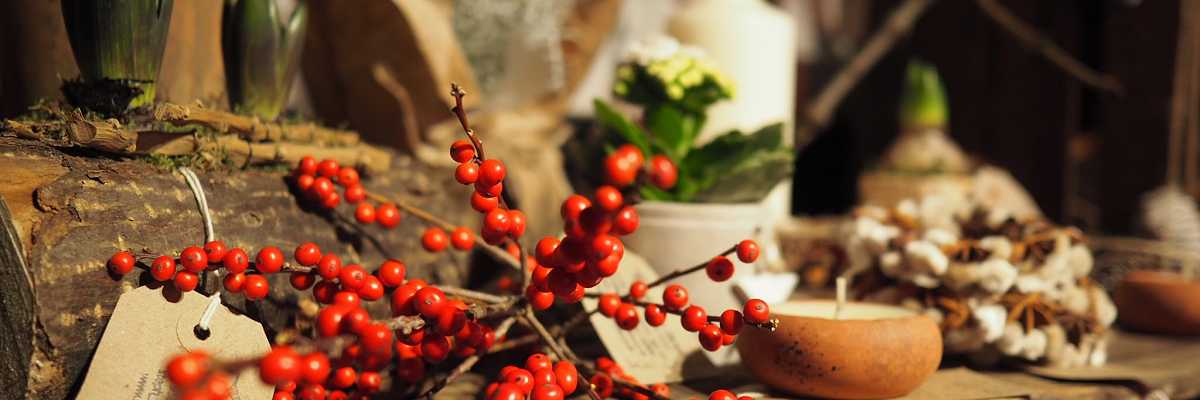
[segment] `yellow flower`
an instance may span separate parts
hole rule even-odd
[[[684,93],[684,89],[679,85],[674,83],[667,86],[667,93],[670,98],[674,100],[678,100],[682,99]]]

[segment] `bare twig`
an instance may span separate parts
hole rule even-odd
[[[311,123],[297,124],[287,124],[263,121],[258,118],[234,114],[228,112],[201,107],[166,103],[162,103],[155,107],[152,116],[154,121],[167,122],[176,125],[202,125],[221,133],[234,133],[246,140],[254,142],[269,141],[286,141],[341,146],[356,145],[360,143],[359,136],[355,132],[324,128]]]
[[[402,113],[401,118],[404,128],[404,142],[415,154],[421,145],[420,129],[416,119],[416,110],[411,97],[407,89],[398,81],[394,77],[383,64],[378,63],[373,66],[372,71],[375,81],[396,100]]]
[[[526,313],[521,316],[527,323],[541,337],[543,341],[559,359],[567,360],[578,365],[578,359],[571,357],[569,353],[561,348],[558,342],[546,329],[541,323],[533,312],[532,308],[526,305]],[[583,385],[591,399],[596,400],[601,400],[600,396],[596,393],[592,385],[588,379],[581,374],[578,379]]]
[[[805,112],[809,129],[821,128],[827,124],[837,106],[868,70],[889,51],[900,37],[907,35],[919,18],[934,0],[907,0],[894,9],[880,28],[867,42],[860,52],[843,68],[834,77],[821,91]]]
[[[425,320],[420,316],[398,316],[386,321],[385,323],[390,329],[399,331],[405,335],[411,334],[414,331],[421,329],[425,326]]]
[[[647,284],[647,288],[653,288],[661,285],[674,279],[706,268],[709,262],[708,260],[707,260],[699,264],[685,269],[678,269],[667,274]],[[719,256],[726,256],[736,251],[737,245],[735,245],[720,253]],[[629,298],[628,294],[624,297]]]
[[[391,203],[396,205],[400,209],[416,217],[429,224],[437,226],[449,232],[457,228],[457,226],[422,209],[411,205],[404,201],[398,198],[390,198],[367,191],[366,196],[372,200],[381,203]],[[521,263],[505,250],[489,244],[478,235],[474,235],[474,240],[477,246],[495,258],[507,264],[514,269],[521,270]]]
[[[1006,8],[995,0],[976,0],[977,3],[987,16],[1024,45],[1040,53],[1050,61],[1068,74],[1087,85],[1106,91],[1119,94],[1123,92],[1123,88],[1119,81],[1112,76],[1095,71],[1074,58],[1068,53],[1027,23],[1014,15]]]
[[[477,301],[498,304],[509,303],[513,301],[513,296],[500,296],[482,292],[456,287],[444,286],[438,286],[446,294],[452,296],[464,298]]]
[[[475,354],[466,358],[457,366],[446,375],[434,383],[431,387],[413,398],[419,398],[430,397],[442,389],[451,381],[457,378],[471,369],[479,360],[482,354]],[[501,337],[507,334],[512,325],[515,321],[516,316],[511,316],[503,321],[497,327],[495,333],[497,337]],[[494,350],[489,350],[488,354],[496,351]]]

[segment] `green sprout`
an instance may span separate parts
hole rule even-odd
[[[69,82],[64,85],[64,92],[72,104],[106,114],[118,114],[130,108],[151,104],[155,97],[156,85],[171,19],[173,0],[62,0],[62,12],[72,50],[81,73],[81,82]]]
[[[280,12],[274,0],[226,0],[223,20],[223,54],[225,63],[227,83],[231,104],[235,110],[269,120],[277,118],[285,106],[291,86],[298,69],[299,58],[305,35],[307,18],[306,4],[301,1],[285,24],[279,16]]]
[[[948,112],[945,91],[935,67],[932,65],[919,60],[913,60],[908,64],[905,83],[900,104],[900,121],[902,126],[911,127],[917,126],[924,127],[943,127],[947,124]]]

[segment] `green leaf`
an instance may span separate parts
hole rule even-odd
[[[760,201],[780,182],[792,175],[794,153],[788,148],[778,148],[772,151],[756,153],[752,156],[742,160],[730,169],[714,177],[710,185],[706,188],[697,192],[691,200],[699,202],[718,203],[739,203]]]
[[[932,126],[936,127],[945,126],[948,118],[948,109],[944,87],[934,66],[919,60],[911,60],[907,67],[905,84],[900,104],[900,121],[903,126]]]
[[[280,20],[278,8],[274,0],[226,0],[223,25],[223,48],[229,97],[235,108],[269,120],[275,119],[284,108],[292,82],[297,71],[307,23],[307,8],[305,2],[301,2],[286,23]]]
[[[596,117],[601,124],[618,134],[626,141],[636,146],[645,154],[652,154],[650,147],[645,134],[638,126],[634,124],[604,101],[600,99],[595,99],[594,102]]]
[[[654,146],[660,148],[674,159],[682,159],[691,148],[702,123],[703,116],[682,111],[675,107],[666,104],[656,107],[648,108],[646,112],[645,123],[652,136]]]
[[[731,131],[718,137],[701,147],[691,150],[683,160],[683,169],[692,171],[696,171],[713,168],[718,169],[726,168],[755,153],[779,148],[782,144],[782,124],[778,123],[766,126],[751,134],[747,135],[737,131]]]
[[[84,81],[114,80],[123,82],[143,92],[128,105],[134,107],[151,103],[155,97],[155,84],[160,68],[173,8],[173,0],[126,0],[122,1],[64,0],[61,5],[63,18],[73,54]]]

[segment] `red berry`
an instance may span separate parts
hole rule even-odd
[[[299,175],[295,177],[295,184],[298,189],[305,192],[309,191],[316,178],[312,175]]]
[[[535,286],[531,285],[526,290],[526,297],[530,304],[535,310],[539,311],[547,309],[553,305],[554,299],[554,293],[539,291]]]
[[[415,315],[416,313],[412,303],[412,300],[418,290],[417,288],[409,284],[405,284],[393,291],[390,304],[393,316],[408,315]]]
[[[401,381],[409,383],[415,383],[424,379],[425,373],[425,362],[420,358],[411,358],[398,361],[396,367],[396,375]]]
[[[605,166],[606,178],[608,182],[619,187],[627,187],[635,181],[640,170],[644,159],[641,151],[634,146],[626,144],[622,146],[605,158]]]
[[[311,198],[320,201],[324,200],[327,196],[336,195],[336,191],[334,185],[330,179],[326,177],[318,177],[313,180],[307,191]]]
[[[291,381],[295,381],[300,378],[301,368],[301,360],[299,355],[289,347],[285,346],[276,346],[265,356],[259,361],[260,378],[269,385],[276,385]]]
[[[321,199],[321,206],[327,209],[333,209],[337,207],[341,200],[341,198],[336,192],[332,192],[324,195]]]
[[[605,211],[615,211],[622,207],[624,202],[623,197],[619,190],[612,186],[604,185],[596,189],[594,196],[595,204]]]
[[[562,204],[560,212],[563,219],[567,221],[577,221],[581,213],[592,205],[590,200],[583,196],[575,194],[568,197]]]
[[[227,251],[221,261],[224,267],[229,273],[238,273],[245,272],[249,265],[249,259],[245,251],[240,248],[234,248],[234,249]]]
[[[463,329],[466,325],[467,319],[464,311],[455,307],[443,307],[433,322],[433,327],[435,332],[444,336],[453,336]]]
[[[228,248],[224,242],[219,240],[211,241],[205,244],[203,248],[209,261],[214,263],[219,262],[222,260],[228,250]]]
[[[554,366],[557,384],[564,390],[565,394],[570,394],[576,391],[578,383],[578,372],[575,366],[571,362],[565,361],[558,361]]]
[[[593,235],[597,235],[606,233],[610,231],[612,226],[612,221],[611,214],[597,205],[596,207],[591,207],[583,211],[580,215],[579,222],[579,226],[586,234]]]
[[[430,335],[426,335],[420,346],[422,356],[425,361],[431,363],[439,363],[447,358],[451,350],[451,344],[448,338],[444,336]]]
[[[204,250],[198,247],[190,246],[183,250],[180,255],[180,262],[185,270],[195,273],[199,273],[204,271],[208,265],[208,259]]]
[[[723,332],[722,339],[722,345],[725,346],[732,345],[735,341],[737,336],[733,335],[725,334]]]
[[[585,295],[585,290],[583,286],[577,283],[574,288],[571,292],[559,297],[564,303],[569,304],[574,304],[578,303],[582,300]]]
[[[724,335],[721,330],[716,324],[708,323],[701,328],[698,334],[700,343],[705,350],[710,351],[714,351],[719,350],[722,344]]]
[[[294,272],[290,274],[289,281],[293,288],[303,291],[312,287],[316,282],[316,275],[311,273],[299,272]]]
[[[160,282],[164,282],[172,279],[176,271],[176,264],[174,259],[168,256],[159,256],[152,262],[150,270],[151,276],[156,280]]]
[[[358,205],[355,211],[355,219],[362,224],[371,224],[375,222],[377,217],[376,210],[373,205],[364,202]]]
[[[309,242],[299,245],[294,252],[294,259],[300,264],[306,266],[312,266],[317,264],[321,260],[322,256],[321,250],[316,244]]]
[[[510,225],[507,232],[514,237],[520,238],[525,233],[526,227],[526,216],[522,211],[515,209],[508,210],[508,218],[510,221]]]
[[[617,235],[627,235],[636,231],[639,225],[639,217],[635,209],[631,206],[625,206],[619,210],[613,215],[612,232]]]
[[[273,246],[269,246],[261,249],[257,254],[255,261],[255,268],[259,271],[265,273],[272,273],[280,270],[285,261],[285,256],[279,248]]]
[[[650,161],[650,170],[649,174],[651,183],[660,189],[664,190],[668,190],[675,186],[678,176],[678,172],[674,163],[668,157],[661,155],[654,155]]]
[[[532,369],[530,370],[533,376],[535,387],[548,384],[557,386],[557,378],[552,368],[546,367],[547,368]],[[552,364],[547,358],[547,365],[552,365]]]
[[[721,389],[722,390],[717,390],[710,393],[708,400],[738,400],[735,394],[727,390]]]
[[[365,330],[371,323],[371,318],[368,312],[363,308],[356,306],[349,306],[348,312],[346,311],[341,320],[341,331],[353,333],[357,335],[363,334]]]
[[[255,274],[256,275],[246,275],[246,280],[242,290],[248,300],[260,300],[265,298],[269,292],[269,283],[264,276]]]
[[[615,361],[607,357],[602,356],[596,359],[596,365],[597,369],[603,372],[610,373],[613,369],[617,367]]]
[[[591,262],[590,266],[593,266],[596,273],[603,277],[608,277],[614,275],[618,269],[621,258],[621,254],[613,253],[600,260]]]
[[[475,183],[475,191],[484,197],[488,197],[493,198],[499,197],[503,191],[503,183],[497,183],[493,185],[486,185],[482,184],[482,178]]]
[[[228,292],[235,293],[240,293],[244,287],[246,279],[246,275],[243,273],[236,273],[234,274],[227,274],[223,280],[223,285]]]
[[[393,331],[384,324],[375,323],[377,324],[371,324],[362,329],[359,336],[359,342],[362,346],[363,350],[369,353],[380,354],[389,352],[393,344]]]
[[[616,311],[614,317],[619,327],[625,330],[632,330],[639,324],[639,318],[635,306],[629,303],[622,303]]]
[[[717,256],[710,260],[705,269],[707,276],[712,280],[718,282],[722,282],[731,278],[734,273],[734,265],[726,256]]]
[[[343,167],[336,173],[337,183],[347,188],[357,186],[360,182],[360,177],[358,171],[352,167]]]
[[[547,283],[553,293],[560,297],[567,297],[579,286],[572,273],[569,272],[562,269],[554,269],[548,274]]]
[[[657,304],[648,304],[644,310],[646,320],[648,324],[655,327],[660,326],[665,322],[666,314]]]
[[[318,169],[317,162],[312,156],[305,156],[301,158],[295,171],[300,174],[309,175],[315,175]]]
[[[516,385],[509,383],[500,383],[492,394],[486,398],[489,400],[526,400],[526,392]]]
[[[359,204],[366,199],[366,192],[361,184],[356,183],[345,188],[344,194],[345,200],[350,204]]]
[[[447,247],[449,239],[445,231],[438,227],[428,227],[422,235],[421,241],[423,248],[427,251],[436,253],[442,251]]]
[[[669,387],[665,384],[661,383],[656,383],[649,387],[653,392],[661,396],[668,398],[670,397],[670,391]]]
[[[402,261],[391,259],[384,261],[376,272],[380,281],[384,286],[391,287],[397,287],[403,284],[406,273],[406,266]]]
[[[594,387],[594,391],[602,398],[607,398],[612,396],[614,387],[614,383],[611,378],[607,374],[599,373],[590,378],[592,379],[590,380]]]
[[[622,303],[620,297],[614,293],[605,293],[600,295],[597,303],[599,311],[602,315],[609,317],[614,317],[618,307],[620,307]]]
[[[421,289],[417,291],[413,300],[415,309],[422,315],[427,318],[436,318],[439,313],[446,307],[447,302],[444,294],[440,289],[430,286]]]
[[[356,290],[363,286],[368,275],[361,265],[351,264],[342,268],[338,275],[338,279],[343,289]]]
[[[317,174],[324,177],[332,178],[336,177],[338,173],[341,168],[336,160],[329,159],[323,159],[318,163],[317,168]]]
[[[316,271],[322,278],[331,280],[338,278],[342,268],[342,263],[339,256],[333,254],[324,254],[316,265]]]
[[[331,337],[336,336],[341,332],[342,322],[345,316],[353,307],[348,305],[340,305],[340,304],[322,308],[318,313],[315,324],[318,335],[322,337]]]
[[[315,351],[305,355],[301,360],[300,369],[300,378],[302,382],[312,384],[323,384],[330,374],[331,370],[330,360],[327,355],[319,351]]]
[[[629,291],[629,295],[635,300],[643,298],[648,291],[648,287],[646,283],[642,281],[636,281],[631,284]]]
[[[378,392],[381,388],[382,384],[382,378],[380,373],[371,371],[366,371],[359,374],[358,384],[357,388],[361,391],[368,393]]]
[[[314,298],[321,304],[332,304],[335,295],[339,289],[337,283],[332,280],[323,280],[314,285],[313,291]]]
[[[492,186],[501,183],[506,176],[506,169],[504,165],[500,160],[494,159],[489,159],[483,161],[480,165],[479,178],[479,182],[482,182],[484,186]]]
[[[532,392],[530,399],[533,400],[561,400],[565,397],[563,389],[556,384],[545,384],[536,386]]]
[[[381,281],[376,277],[372,275],[366,275],[362,284],[356,291],[363,300],[372,301],[381,299],[385,293],[385,288]]]
[[[299,389],[298,394],[300,400],[328,400],[327,389],[323,385],[306,384]]]
[[[681,318],[681,324],[684,329],[690,332],[696,332],[708,324],[707,314],[703,308],[699,306],[693,305],[685,309]]]
[[[486,213],[498,207],[499,199],[495,197],[485,197],[476,191],[472,193],[470,201],[472,208],[481,213]]]
[[[758,257],[760,253],[760,249],[757,243],[752,240],[742,240],[737,246],[737,254],[740,261],[744,263],[753,263]]]
[[[737,335],[740,331],[743,325],[743,320],[742,313],[736,310],[730,309],[723,312],[720,317],[720,327],[723,332],[728,335]]]
[[[351,367],[341,367],[334,371],[333,375],[330,380],[331,385],[338,388],[347,388],[355,384],[357,380],[357,372]]]
[[[470,250],[474,245],[474,234],[467,227],[458,227],[453,230],[450,236],[450,240],[453,247],[459,250]]]
[[[671,284],[663,291],[663,303],[666,308],[673,310],[682,310],[688,303],[688,294],[687,289],[677,284]]]
[[[475,158],[475,149],[471,142],[462,138],[452,143],[450,147],[450,154],[452,159],[460,163],[464,163]]]
[[[170,382],[179,387],[189,387],[196,384],[207,375],[210,367],[210,361],[208,355],[201,351],[194,351],[175,356],[168,363],[166,367],[166,374]]]
[[[758,299],[750,299],[744,304],[743,314],[745,322],[753,324],[760,324],[768,322],[770,317],[769,312],[769,307],[765,301]]]
[[[272,400],[296,400],[295,395],[291,392],[285,392],[277,390],[272,396]]]
[[[333,296],[332,303],[335,304],[347,305],[355,307],[361,306],[361,298],[356,291],[348,290],[337,291]]]
[[[527,394],[532,391],[534,384],[532,373],[524,369],[518,368],[509,371],[507,374],[503,374],[501,378],[503,382],[512,384],[517,386],[523,393]]]
[[[199,278],[196,273],[188,271],[179,271],[175,276],[173,280],[174,286],[176,289],[182,292],[188,292],[193,290],[198,286]]]
[[[376,221],[383,227],[388,229],[393,228],[399,224],[402,218],[401,213],[395,205],[391,203],[383,203],[378,206],[376,210]]]
[[[479,167],[475,162],[463,162],[455,169],[455,179],[460,183],[466,185],[474,184],[478,180],[480,172]]]
[[[585,288],[592,288],[598,285],[605,277],[598,272],[597,273],[595,268],[584,268],[584,269],[576,273],[576,280],[579,285]]]

